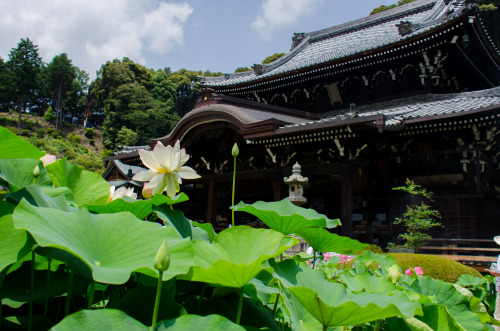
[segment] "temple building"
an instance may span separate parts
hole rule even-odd
[[[499,121],[500,117],[500,54],[484,27],[479,11],[473,2],[464,0],[418,0],[411,3],[347,23],[308,33],[294,33],[289,53],[270,64],[254,66],[252,71],[202,79],[198,103],[167,136],[152,140],[151,147],[158,141],[172,145],[178,139],[191,157],[189,163],[203,178],[185,182],[182,189],[191,199],[180,206],[192,220],[212,222],[217,229],[225,227],[230,216],[233,161],[231,151],[233,144],[238,143],[240,152],[237,162],[236,201],[254,202],[260,200],[275,201],[288,197],[288,188],[282,179],[291,176],[294,163],[300,164],[302,176],[309,178],[304,191],[308,207],[342,221],[341,234],[381,244],[393,241],[399,230],[392,224],[395,217],[401,216],[410,200],[409,195],[391,189],[404,184],[407,177],[435,193],[433,207],[441,212],[443,227],[434,235],[443,238],[489,238],[500,233]],[[106,164],[116,168],[115,175],[121,165],[140,166],[137,150],[105,158]],[[256,221],[244,213],[236,213],[238,224],[246,224]]]

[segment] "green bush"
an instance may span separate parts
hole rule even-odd
[[[107,149],[103,149],[100,153],[102,157],[106,157],[111,156],[114,154],[112,150]]]
[[[23,130],[22,131],[22,135],[28,137],[30,136],[30,130],[26,129],[25,129]]]
[[[41,127],[37,129],[35,135],[38,138],[44,138],[46,133],[45,129],[42,127]]]
[[[447,258],[433,255],[400,253],[391,253],[390,255],[394,257],[403,270],[403,272],[409,268],[413,268],[418,266],[422,268],[424,272],[424,276],[430,276],[436,279],[439,279],[451,283],[455,283],[461,275],[466,274],[482,278],[482,276],[479,271],[455,261]]]
[[[95,146],[95,139],[91,139],[90,138],[89,143],[91,146]]]
[[[85,137],[90,138],[88,139],[94,138],[95,134],[95,129],[93,128],[86,128],[84,135]]]
[[[73,135],[74,134],[69,134],[68,133],[67,138],[76,144],[79,144],[81,142],[82,138],[81,136],[77,134]]]
[[[54,132],[55,131],[54,128],[50,127],[48,128],[47,129],[47,133],[48,135],[52,135]]]
[[[54,120],[55,118],[55,116],[52,108],[50,106],[45,113],[44,116],[43,116],[46,121],[50,122]]]
[[[54,138],[58,139],[62,139],[64,136],[63,132],[61,132],[63,131],[59,129],[57,130],[53,132],[52,132],[51,136]]]

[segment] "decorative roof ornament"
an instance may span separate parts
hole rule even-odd
[[[414,32],[414,27],[411,21],[402,21],[398,24],[395,25],[398,27],[398,31],[400,36],[404,36],[410,34]]]
[[[264,73],[264,69],[262,65],[260,64],[254,64],[253,69],[256,75],[260,75]]]
[[[294,33],[294,36],[292,38],[292,42],[291,49],[295,48],[295,47],[301,43],[305,36],[305,33]]]
[[[306,204],[308,199],[303,196],[303,185],[308,184],[308,178],[301,175],[301,166],[296,162],[292,168],[292,176],[284,178],[284,182],[289,188],[289,196],[286,198],[295,205],[300,206]]]

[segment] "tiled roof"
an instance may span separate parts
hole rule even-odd
[[[448,94],[433,94],[423,95],[416,97],[402,99],[360,107],[353,111],[334,116],[328,116],[316,121],[310,121],[284,126],[279,129],[277,133],[286,133],[287,129],[301,127],[304,131],[319,124],[324,124],[328,123],[341,125],[343,121],[354,118],[362,119],[364,117],[369,118],[378,115],[384,115],[385,120],[383,125],[387,128],[396,127],[402,125],[404,121],[420,119],[425,120],[432,120],[433,117],[452,114],[463,114],[477,109],[496,106],[500,108],[500,87],[496,87],[490,89],[468,92]]]
[[[262,65],[262,74],[257,74],[253,71],[231,74],[220,77],[202,77],[201,84],[206,86],[219,87],[228,86],[251,82],[255,80],[270,77],[340,59],[399,42],[405,39],[422,33],[442,24],[461,13],[467,1],[463,0],[450,1],[438,0],[417,0],[415,2],[347,23],[314,32],[303,34],[301,41],[285,56],[267,65]],[[398,24],[403,21],[409,21],[413,26],[413,32],[402,36],[399,32]]]

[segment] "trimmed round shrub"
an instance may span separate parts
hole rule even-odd
[[[383,251],[379,246],[371,244],[362,250],[354,252],[353,255],[359,255],[363,252],[367,250],[368,250],[376,254],[383,254]]]
[[[436,279],[439,279],[451,283],[455,283],[461,275],[466,274],[482,278],[482,276],[480,272],[473,268],[447,258],[439,256],[422,254],[396,253],[390,253],[390,255],[394,257],[403,270],[403,272],[409,268],[413,268],[418,266],[422,268],[424,272],[424,276],[430,276]]]

